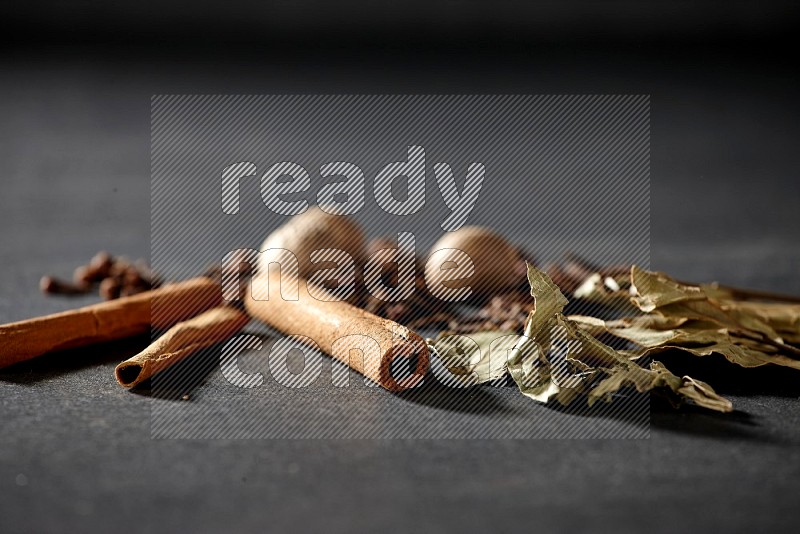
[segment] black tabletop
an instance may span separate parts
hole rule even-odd
[[[733,401],[736,411],[727,415],[652,405],[648,438],[595,440],[501,439],[153,439],[152,414],[170,400],[125,391],[114,381],[113,366],[147,344],[142,338],[67,354],[47,356],[0,372],[0,530],[7,531],[289,531],[575,531],[797,531],[800,521],[795,501],[800,485],[800,375],[790,370],[734,370],[720,361],[695,362],[678,359],[675,366],[713,384]],[[632,52],[623,59],[594,55],[504,53],[493,60],[472,61],[481,54],[394,59],[269,56],[210,61],[194,55],[191,62],[154,49],[136,57],[120,53],[89,57],[76,50],[7,61],[0,87],[0,160],[3,164],[0,221],[0,323],[63,310],[93,300],[46,297],[37,292],[41,274],[67,275],[99,249],[146,259],[150,253],[150,95],[186,93],[607,93],[652,95],[651,266],[685,280],[711,281],[800,295],[798,230],[798,103],[794,75],[785,64],[713,52],[683,55],[676,65]],[[338,398],[341,412],[357,412],[373,401],[398,418],[437,415],[448,407],[374,392]],[[189,403],[214,400],[216,371],[192,389]],[[575,416],[525,401],[530,421]],[[323,409],[326,400],[312,395],[296,399],[296,411]],[[263,410],[278,410],[265,394]],[[520,417],[499,411],[481,417]]]

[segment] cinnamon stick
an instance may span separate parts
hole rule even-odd
[[[161,329],[167,328],[178,322],[218,305],[221,299],[219,284],[206,277],[199,277],[134,295],[59,313],[30,319],[0,326],[0,368],[33,358],[49,352],[127,337],[148,332],[150,326]]]
[[[250,319],[246,313],[231,307],[217,307],[209,310],[193,318],[176,324],[153,343],[140,353],[118,365],[115,370],[116,379],[123,387],[133,387],[168,367],[205,348],[227,340],[246,326]]]
[[[299,279],[299,298],[295,300],[283,300],[280,290],[280,273],[262,273],[251,281],[251,291],[245,293],[245,305],[249,314],[284,334],[303,336],[300,340],[315,345],[323,352],[330,355],[390,391],[401,391],[415,386],[421,381],[427,371],[429,363],[429,352],[423,338],[402,325],[377,316],[343,301],[327,301],[317,300],[309,294],[306,281]],[[408,359],[413,367],[413,373],[398,380],[394,375],[393,361],[402,358]],[[268,286],[271,290],[268,300],[255,300],[252,295],[266,296]]]

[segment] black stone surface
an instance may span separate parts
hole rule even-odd
[[[676,363],[730,396],[738,410],[727,417],[695,410],[676,411],[653,405],[649,440],[152,440],[150,412],[161,400],[123,390],[113,381],[113,366],[146,343],[140,339],[84,351],[79,367],[56,354],[0,372],[0,530],[10,532],[173,531],[419,531],[796,532],[800,527],[796,498],[800,489],[800,374],[782,370],[730,371],[725,365]],[[634,54],[622,60],[564,55],[532,59],[522,54],[476,63],[470,59],[421,57],[400,62],[269,57],[207,62],[131,56],[96,58],[73,52],[6,62],[0,89],[0,258],[0,322],[7,322],[70,308],[85,301],[41,296],[37,280],[44,273],[67,275],[100,248],[136,257],[149,255],[149,98],[154,93],[401,92],[652,93],[652,266],[683,279],[706,280],[800,294],[798,143],[800,139],[795,75],[785,64],[711,53],[688,54],[679,64]],[[415,405],[416,412],[437,408]]]

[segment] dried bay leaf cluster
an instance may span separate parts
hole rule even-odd
[[[525,396],[544,403],[555,401],[565,405],[584,397],[590,405],[599,400],[610,401],[613,394],[629,386],[641,392],[661,392],[677,403],[685,402],[721,412],[732,411],[731,402],[716,393],[710,385],[687,376],[679,377],[651,358],[661,351],[676,349],[698,356],[716,353],[745,368],[771,364],[800,369],[800,304],[745,301],[733,290],[712,285],[696,286],[675,281],[665,275],[632,267],[629,279],[594,272],[571,288],[575,297],[609,306],[629,317],[611,320],[586,316],[564,316],[563,311],[568,302],[557,285],[543,272],[528,264],[528,280],[535,303],[525,323],[523,335],[501,330],[479,331],[463,337],[446,331],[430,343],[450,372],[476,383],[488,382],[509,374]],[[598,338],[613,340],[615,346],[622,343],[627,346],[621,350],[602,342]]]
[[[800,369],[800,305],[787,303],[739,301],[734,298],[731,291],[714,286],[696,286],[680,283],[661,273],[654,273],[632,267],[631,284],[636,293],[629,300],[643,315],[610,321],[589,317],[572,317],[585,330],[597,335],[604,333],[629,341],[640,347],[639,355],[648,355],[671,349],[678,349],[700,357],[718,353],[731,362],[744,367],[755,367],[772,364]]]

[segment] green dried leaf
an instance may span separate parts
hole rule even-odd
[[[728,313],[735,314],[739,316],[745,315],[757,318],[761,322],[770,326],[788,344],[800,344],[800,304],[787,303],[767,302],[737,301],[722,298],[719,302],[721,308]]]
[[[430,347],[440,358],[445,366],[453,375],[464,378],[465,383],[478,384],[494,380],[503,377],[507,372],[508,353],[515,345],[521,336],[510,332],[498,331],[485,331],[466,335],[452,334],[445,332],[440,334],[437,339],[429,343]]]
[[[642,392],[658,389],[667,389],[679,399],[689,400],[699,406],[709,409],[722,412],[729,412],[733,410],[731,402],[715,393],[713,389],[707,384],[687,376],[680,378],[673,374],[660,362],[652,362],[649,369],[636,366],[628,368],[618,367],[608,371],[608,376],[598,383],[588,394],[590,406],[598,400],[610,402],[612,394],[620,390],[623,386],[630,385]]]
[[[680,379],[668,372],[661,364],[645,369],[634,362],[628,354],[605,345],[562,314],[567,301],[558,288],[546,274],[528,264],[528,277],[535,300],[535,308],[527,319],[524,334],[509,355],[508,370],[523,394],[539,402],[557,401],[566,404],[582,394],[589,393],[590,403],[599,398],[610,400],[610,394],[631,383],[641,392],[667,387],[677,397],[708,408],[723,411],[732,410],[730,402],[716,394],[709,386],[686,377]]]
[[[584,329],[596,333],[602,330],[645,348],[645,355],[674,347],[699,356],[715,353],[723,355],[730,361],[745,367],[755,367],[770,363],[800,369],[800,350],[788,341],[797,339],[800,322],[800,307],[796,304],[744,302],[714,298],[708,294],[707,287],[715,297],[727,294],[710,286],[691,286],[677,282],[662,273],[653,273],[634,267],[631,276],[637,295],[630,300],[648,315],[616,321],[603,322],[599,320],[573,317]]]
[[[642,311],[657,314],[667,319],[693,321],[716,324],[716,328],[708,328],[725,335],[715,338],[714,342],[726,346],[730,343],[737,345],[748,345],[748,343],[737,343],[734,339],[746,339],[766,345],[772,345],[786,356],[800,356],[800,349],[787,343],[777,329],[787,333],[794,339],[797,334],[797,326],[800,322],[800,306],[793,304],[758,305],[728,300],[719,300],[710,296],[703,287],[683,284],[674,280],[662,273],[655,273],[634,267],[631,271],[631,283],[636,290],[637,295],[630,300]],[[791,361],[791,358],[775,358],[773,363]]]
[[[587,396],[591,405],[599,399],[607,400],[622,387],[631,386],[640,391],[663,390],[678,399],[719,411],[731,411],[731,403],[715,393],[709,385],[688,377],[678,378],[657,361],[644,368],[636,362],[665,350],[676,349],[701,357],[716,353],[743,367],[755,367],[772,363],[800,370],[800,304],[785,302],[755,302],[736,298],[765,298],[764,294],[714,285],[692,285],[679,282],[663,274],[632,267],[629,284],[605,279],[599,274],[592,275],[575,292],[576,297],[611,305],[616,309],[640,310],[644,315],[611,321],[581,316],[564,317],[563,311],[568,301],[550,277],[528,264],[528,280],[536,303],[525,324],[524,335],[518,336],[510,351],[509,344],[515,337],[505,332],[481,332],[471,335],[473,340],[440,338],[433,344],[453,374],[473,377],[475,382],[494,380],[508,371],[524,395],[541,402],[557,401],[565,404],[580,396]],[[597,340],[600,335],[610,335],[637,345],[639,350],[616,350]],[[501,337],[506,344],[494,349],[493,344]],[[773,300],[792,301],[790,297],[777,296]]]

